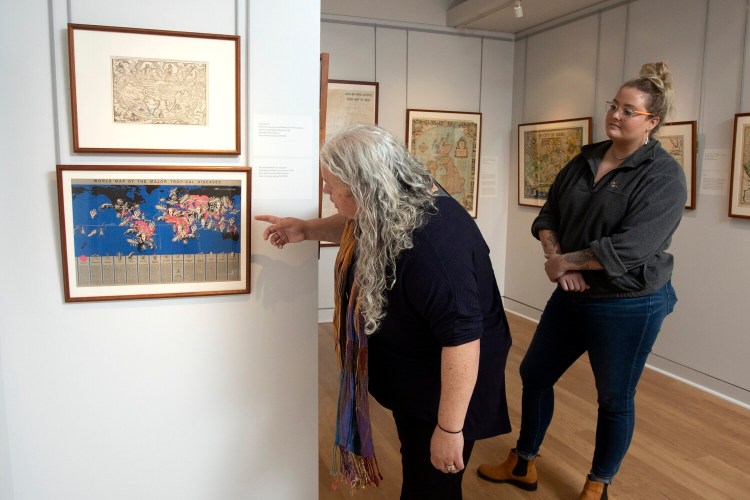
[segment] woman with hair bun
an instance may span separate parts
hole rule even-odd
[[[555,383],[580,356],[587,352],[597,387],[598,413],[594,457],[580,499],[606,499],[608,487],[618,470],[631,442],[635,420],[634,398],[636,386],[665,317],[672,311],[677,299],[671,283],[673,256],[666,251],[681,220],[687,194],[683,169],[653,136],[673,107],[672,78],[665,63],[644,64],[640,76],[623,84],[612,101],[607,101],[605,125],[609,140],[583,147],[581,153],[560,171],[549,191],[547,200],[530,228],[543,247],[546,275],[558,285],[548,302],[520,368],[523,386],[521,427],[518,441],[503,464],[479,466],[478,476],[492,482],[509,483],[525,490],[537,489],[536,458],[553,415]]]

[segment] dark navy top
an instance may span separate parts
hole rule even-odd
[[[379,328],[369,339],[369,391],[385,407],[433,423],[437,422],[441,380],[441,351],[443,346],[454,346],[480,339],[480,360],[478,377],[464,425],[464,439],[473,440],[510,432],[505,391],[504,371],[511,339],[500,295],[489,256],[489,249],[476,224],[461,205],[451,197],[439,196],[436,201],[437,213],[430,216],[426,224],[413,234],[414,247],[402,253],[398,260],[394,288],[387,293],[386,315]]]

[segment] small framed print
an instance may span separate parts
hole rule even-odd
[[[79,153],[121,153],[240,154],[240,48],[238,36],[75,24],[68,24],[68,39],[73,137],[73,151]]]
[[[734,133],[732,153],[732,162],[730,184],[729,217],[750,218],[750,113],[735,114],[734,125]]]
[[[350,127],[357,125],[377,125],[378,119],[378,108],[379,82],[373,82],[338,80],[331,79],[327,81],[326,98],[326,115],[325,142],[338,133]]]
[[[695,209],[696,205],[696,166],[697,144],[696,139],[697,121],[685,121],[683,122],[672,122],[663,124],[658,131],[655,138],[660,141],[663,148],[671,154],[682,167],[684,171],[687,184],[688,194],[685,209]]]
[[[65,302],[250,293],[250,239],[249,223],[251,183],[250,169],[242,167],[204,167],[57,165],[58,198]]]
[[[421,161],[430,172],[433,178],[476,219],[478,209],[478,192],[480,157],[481,127],[481,113],[475,112],[443,111],[414,109],[407,109],[406,144],[409,151]]]
[[[583,145],[590,144],[592,139],[591,125],[592,117],[586,117],[566,120],[518,124],[518,205],[541,207],[545,203],[549,189],[557,175],[568,162],[580,152]]]
[[[379,86],[378,82],[372,82],[341,80],[331,80],[327,81],[324,143],[343,130],[356,125],[377,125],[378,119],[378,98]],[[320,204],[319,215],[323,218],[336,214],[337,210],[328,197],[322,194],[323,181],[321,177],[319,194]],[[338,243],[326,242],[320,242],[321,246],[338,246]]]

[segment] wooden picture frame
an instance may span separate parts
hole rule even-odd
[[[478,206],[478,196],[481,142],[481,122],[482,114],[478,112],[468,112],[418,109],[407,109],[406,138],[406,145],[410,152],[422,162],[432,175],[469,213],[473,218],[477,218]]]
[[[732,217],[745,218],[750,219],[750,113],[735,114],[730,185],[729,208],[728,216]]]
[[[350,127],[357,125],[378,125],[378,112],[379,82],[372,82],[328,79],[327,83],[326,98],[325,131],[322,145],[338,133]],[[323,195],[322,189],[323,183],[321,177],[319,199],[319,216],[323,218],[336,214],[337,210],[328,197]],[[320,242],[321,246],[338,246],[338,243],[328,242]]]
[[[240,111],[240,36],[76,24],[68,25],[68,41],[71,99],[73,148],[75,153],[141,153],[239,155],[241,150]]]
[[[325,141],[326,129],[327,98],[328,76],[330,61],[330,54],[325,52],[320,54],[320,67],[319,100],[319,149],[322,148]]]
[[[518,204],[524,206],[541,207],[546,200],[548,190],[560,170],[574,157],[579,154],[583,145],[591,144],[592,138],[592,117],[583,117],[571,119],[518,124]]]
[[[250,293],[250,221],[251,169],[243,167],[123,166],[77,165],[57,165],[57,180],[62,261],[65,301],[69,302]]]
[[[696,209],[696,191],[697,123],[696,121],[683,121],[681,122],[672,122],[664,123],[659,129],[655,137],[661,144],[664,149],[671,154],[682,167],[684,171],[687,185],[688,197],[685,206],[686,209]]]

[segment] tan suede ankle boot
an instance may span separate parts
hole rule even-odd
[[[579,500],[607,500],[609,499],[607,491],[609,484],[600,482],[594,481],[587,478],[583,490],[579,496]]]
[[[535,491],[537,488],[537,473],[535,459],[528,461],[517,456],[513,448],[509,453],[508,457],[503,463],[496,465],[484,464],[480,465],[477,471],[479,477],[488,481],[498,483],[508,483],[527,491]]]

